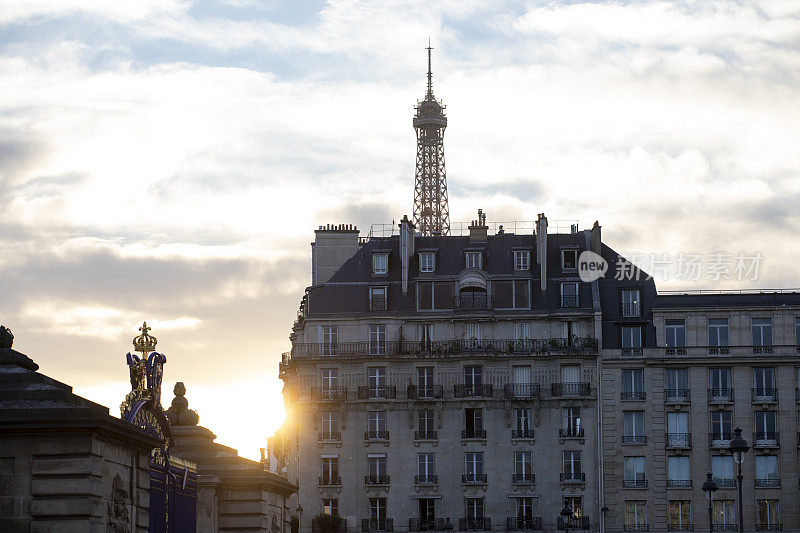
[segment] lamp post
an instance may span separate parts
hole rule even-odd
[[[565,529],[571,527],[570,522],[570,517],[572,516],[573,512],[569,506],[568,507],[568,502],[566,498],[564,500],[564,505],[561,510],[560,515],[564,524]]]
[[[718,487],[715,481],[713,481],[712,474],[711,472],[707,472],[707,479],[702,486],[702,490],[706,492],[708,496],[709,525],[709,532],[713,533],[713,509],[712,504],[713,494],[717,491]]]
[[[606,516],[609,511],[609,509],[606,505],[602,505],[604,506],[600,509],[601,515],[601,533],[604,533],[606,528],[605,523]]]
[[[734,429],[734,437],[731,441],[729,447],[729,451],[738,465],[738,473],[737,477],[739,509],[738,508],[739,528],[739,533],[743,533],[743,493],[742,484],[743,480],[742,469],[742,465],[745,453],[750,449],[748,443],[741,435],[742,429],[738,427]]]

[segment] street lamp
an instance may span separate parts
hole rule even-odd
[[[742,429],[738,427],[734,429],[734,436],[729,445],[729,451],[738,465],[738,474],[737,478],[739,507],[738,511],[739,525],[739,533],[743,533],[743,493],[742,484],[743,480],[742,471],[742,465],[744,458],[744,454],[750,449],[748,443],[741,435]]]
[[[570,517],[572,516],[573,512],[569,506],[568,507],[568,502],[566,498],[564,500],[564,505],[560,511],[560,515],[564,524],[565,528],[570,528]]]
[[[601,533],[605,533],[605,522],[606,516],[609,511],[609,508],[605,505],[600,509],[601,515]]]
[[[702,488],[708,495],[709,526],[709,532],[713,533],[713,512],[712,501],[714,492],[716,492],[718,488],[717,484],[712,478],[712,473],[708,471],[707,476],[707,480],[703,483]]]

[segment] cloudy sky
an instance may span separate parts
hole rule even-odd
[[[411,123],[414,103],[424,95],[428,36],[434,47],[434,89],[447,106],[449,124],[445,139],[452,220],[468,220],[482,207],[491,221],[531,220],[542,211],[552,220],[601,221],[605,242],[621,251],[649,254],[763,254],[757,281],[670,280],[661,287],[798,287],[800,173],[800,3],[793,0],[615,1],[372,1],[0,0],[0,322],[15,330],[15,347],[33,357],[46,374],[73,385],[78,393],[110,406],[115,415],[128,386],[124,356],[140,322],[147,319],[167,356],[165,406],[177,379],[186,382],[190,404],[221,440],[253,458],[280,421],[280,385],[276,371],[303,289],[310,281],[309,245],[315,227],[322,223],[388,224],[412,210],[415,139]]]

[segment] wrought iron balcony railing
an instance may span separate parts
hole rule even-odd
[[[367,311],[386,311],[388,308],[388,301],[386,297],[371,297],[368,302],[367,307]]]
[[[560,475],[560,482],[569,483],[581,483],[585,482],[585,472],[561,472]]]
[[[312,519],[312,533],[321,533],[324,531],[327,533],[346,533],[347,529],[347,519],[335,516],[317,516]]]
[[[513,384],[506,384],[504,387],[504,395],[506,399],[527,399],[540,397],[540,385],[537,383],[515,383]]]
[[[512,476],[512,484],[531,484],[535,483],[535,475],[530,472],[525,473],[514,473]]]
[[[708,346],[708,355],[730,355],[730,347],[726,346]]]
[[[461,439],[486,439],[486,429],[463,429],[461,435]]]
[[[738,525],[734,523],[714,523],[713,526],[714,531],[738,531]]]
[[[623,302],[621,307],[623,317],[636,317],[640,316],[640,306],[638,302]]]
[[[734,392],[732,388],[712,388],[708,390],[708,402],[712,404],[729,403],[733,403],[734,399]]]
[[[575,308],[579,307],[579,295],[561,295],[561,308]]]
[[[365,431],[364,440],[389,440],[389,430],[373,430],[371,431]]]
[[[692,483],[691,479],[681,480],[671,479],[667,479],[667,488],[692,488]]]
[[[578,529],[585,530],[590,530],[590,523],[589,516],[583,515],[585,516],[577,517],[573,516],[565,520],[562,516],[558,516],[556,521],[558,530]]]
[[[687,355],[687,351],[686,347],[669,347],[665,348],[665,355],[670,356],[683,355]]]
[[[491,296],[480,294],[462,294],[454,298],[454,308],[458,310],[487,310],[493,308],[493,299]]]
[[[752,403],[777,403],[777,388],[752,388]]]
[[[721,448],[725,449],[729,448],[732,437],[732,432],[718,433],[713,432],[709,434],[709,447],[714,448]]]
[[[483,473],[467,473],[462,475],[462,483],[467,484],[483,484],[487,483],[487,474]]]
[[[666,433],[666,447],[669,448],[684,448],[682,449],[691,448],[692,443],[691,440],[691,433]]]
[[[329,432],[323,431],[318,433],[318,440],[321,441],[333,441],[331,442],[341,441],[341,432],[335,431],[337,432],[331,431]]]
[[[437,431],[415,431],[414,440],[436,440],[438,437]]]
[[[642,435],[622,435],[622,444],[630,444],[643,445],[647,443],[647,437]]]
[[[377,519],[362,519],[362,533],[367,533],[375,531],[388,532],[393,532],[393,518]]]
[[[418,399],[422,400],[427,399],[437,399],[443,397],[443,389],[442,385],[431,385],[423,387],[415,385],[409,385],[407,389],[407,399]]]
[[[753,446],[756,448],[774,448],[779,447],[779,432],[753,432]]]
[[[620,393],[620,399],[628,401],[641,400],[646,400],[646,393],[643,391],[624,391]]]
[[[430,474],[415,475],[415,484],[438,484],[438,475]]]
[[[760,523],[762,522],[756,524],[755,530],[760,531],[782,531],[782,523]]]
[[[587,382],[555,382],[551,384],[551,396],[556,397],[581,397],[590,396],[591,392],[591,385]]]
[[[512,439],[530,439],[534,438],[534,429],[513,429],[512,432]]]
[[[569,427],[567,428],[559,428],[559,438],[584,438],[584,427]]]
[[[717,483],[718,488],[731,488],[735,487],[735,478],[725,478],[713,477],[714,482]]]
[[[542,517],[507,517],[507,530],[511,531],[512,530],[522,531],[529,530],[542,530]]]
[[[396,387],[394,386],[375,387],[369,386],[358,386],[358,399],[396,399]]]
[[[476,397],[480,398],[485,397],[490,399],[493,395],[493,386],[490,384],[479,384],[481,385],[465,384],[461,385],[457,384],[454,387],[454,398],[471,398]]]
[[[347,387],[323,387],[321,388],[315,387],[311,389],[312,399],[318,401],[330,401],[332,402],[346,400],[347,398]]]
[[[480,530],[487,531],[491,531],[491,519],[486,517],[482,518],[471,518],[463,517],[459,519],[459,528],[461,531]]]
[[[762,345],[758,346],[753,346],[753,354],[759,354],[757,355],[768,354],[772,354],[774,353],[773,346],[771,345]]]
[[[452,530],[453,526],[449,518],[422,519],[420,518],[409,518],[409,531],[413,532],[432,531],[441,531]]]
[[[372,485],[388,485],[390,482],[390,476],[385,474],[372,474],[368,475],[365,475],[365,484]]]
[[[673,404],[684,403],[690,403],[690,389],[664,389],[664,399],[665,403]]]
[[[624,524],[624,531],[649,531],[649,524],[645,523],[641,523],[637,524]]]
[[[640,357],[643,356],[643,347],[621,347],[621,355],[624,356]]]
[[[341,485],[341,477],[338,475],[331,475],[327,476],[319,476],[319,485],[325,486],[336,485]]]
[[[769,478],[755,478],[755,488],[776,488],[781,486],[780,478],[771,477]]]
[[[623,488],[647,488],[648,484],[646,479],[623,479]]]

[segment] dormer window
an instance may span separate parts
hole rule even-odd
[[[373,253],[372,257],[373,261],[373,275],[383,275],[387,274],[388,270],[388,253]]]
[[[482,269],[482,256],[481,252],[466,252],[466,268],[469,269]]]
[[[577,250],[573,249],[566,250],[561,250],[562,270],[577,270]]]
[[[420,272],[425,273],[433,273],[435,270],[435,253],[431,252],[421,252],[419,255]]]
[[[530,252],[526,250],[518,250],[514,252],[514,270],[519,271],[525,271],[529,270],[530,266]]]

